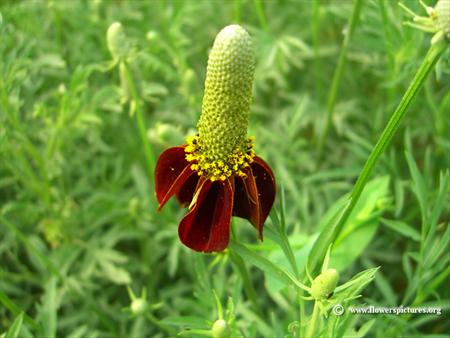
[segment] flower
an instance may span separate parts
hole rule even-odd
[[[450,0],[439,0],[434,7],[427,6],[420,0],[420,3],[429,16],[421,16],[415,13],[403,4],[399,4],[403,10],[413,17],[413,22],[406,22],[406,24],[417,29],[434,34],[431,43],[434,44],[444,40],[450,41]]]
[[[247,136],[248,117],[252,98],[252,89],[255,65],[255,60],[252,42],[248,33],[239,25],[230,25],[221,30],[214,42],[208,61],[202,110],[198,125],[198,134],[188,138],[186,144],[165,150],[159,157],[155,170],[155,190],[160,210],[173,194],[182,206],[189,206],[189,211],[180,222],[178,231],[181,242],[195,251],[207,252],[222,251],[227,247],[230,236],[230,224],[232,215],[248,219],[258,231],[259,239],[263,239],[263,225],[274,202],[276,189],[274,175],[266,162],[255,154],[253,147],[253,138]]]

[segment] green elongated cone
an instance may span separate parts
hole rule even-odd
[[[204,95],[201,115],[198,123],[199,139],[199,145],[203,154],[207,160],[214,161],[220,160],[225,161],[232,152],[238,150],[245,152],[248,142],[247,137],[247,131],[249,111],[252,100],[252,88],[255,66],[255,59],[252,41],[247,31],[238,25],[231,25],[222,29],[215,39],[208,61]]]

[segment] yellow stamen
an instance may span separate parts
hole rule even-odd
[[[199,176],[207,176],[212,181],[224,181],[233,175],[237,175],[240,177],[247,177],[243,170],[248,167],[253,161],[255,154],[253,150],[253,142],[254,138],[248,138],[246,144],[245,149],[236,148],[227,158],[219,160],[212,160],[207,158],[198,145],[199,144],[198,140],[199,136],[187,138],[187,145],[185,149],[185,157],[188,162],[193,162],[190,168],[195,171],[196,171]]]

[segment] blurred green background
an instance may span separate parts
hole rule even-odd
[[[317,155],[318,134],[322,131],[330,88],[353,3],[347,0],[299,1],[276,0],[195,1],[1,1],[0,10],[0,333],[7,331],[22,310],[26,314],[19,336],[57,337],[167,337],[186,328],[207,326],[217,318],[212,288],[216,290],[223,303],[232,296],[235,306],[237,325],[246,337],[284,337],[297,312],[292,290],[282,289],[256,268],[248,266],[262,312],[253,311],[243,290],[243,281],[227,254],[201,255],[180,245],[176,228],[184,213],[173,200],[158,214],[153,191],[153,173],[149,171],[135,116],[117,68],[112,66],[105,33],[112,22],[120,21],[131,44],[129,64],[141,98],[147,132],[155,157],[167,147],[182,144],[186,135],[194,133],[200,112],[208,52],[218,31],[230,23],[241,23],[254,39],[257,64],[249,134],[256,136],[256,152],[272,166],[278,183],[277,208],[284,191],[287,231],[299,263],[303,267],[312,240],[316,237],[327,211],[342,196],[349,192],[372,148],[423,59],[431,37],[402,23],[409,19],[393,0],[365,0],[351,40],[332,118],[332,123],[322,156]],[[333,259],[344,280],[365,268],[382,266],[375,280],[364,292],[364,302],[384,306],[433,304],[444,308],[443,316],[392,316],[354,317],[356,327],[369,319],[376,319],[369,335],[378,337],[442,335],[449,331],[448,310],[450,306],[447,232],[450,215],[449,191],[442,173],[450,166],[449,112],[450,103],[448,50],[426,83],[392,143],[375,169],[371,190],[359,215],[371,225],[347,234]],[[280,248],[268,239],[259,244],[249,223],[236,219],[239,240],[276,263],[284,264]],[[137,294],[146,289],[150,317],[130,315],[127,285]],[[424,243],[420,228],[431,219],[436,223],[436,240]],[[424,13],[418,2],[409,0],[404,2],[417,12]],[[423,251],[438,255],[434,260],[421,261]]]

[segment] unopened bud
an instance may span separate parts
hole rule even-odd
[[[122,24],[118,22],[113,22],[108,29],[107,34],[107,45],[109,50],[111,54],[115,60],[125,60],[129,53],[130,49],[130,45],[128,40],[123,30]]]
[[[141,298],[137,298],[133,300],[130,306],[131,312],[135,315],[140,315],[144,314],[147,311],[149,306],[148,303],[145,299]]]
[[[336,269],[328,269],[317,276],[313,281],[311,286],[310,293],[313,298],[317,300],[321,300],[326,299],[330,297],[334,291],[337,285],[339,279],[339,275]]]
[[[226,321],[222,319],[220,319],[215,321],[212,327],[212,334],[213,338],[227,338],[231,337],[231,331]]]

